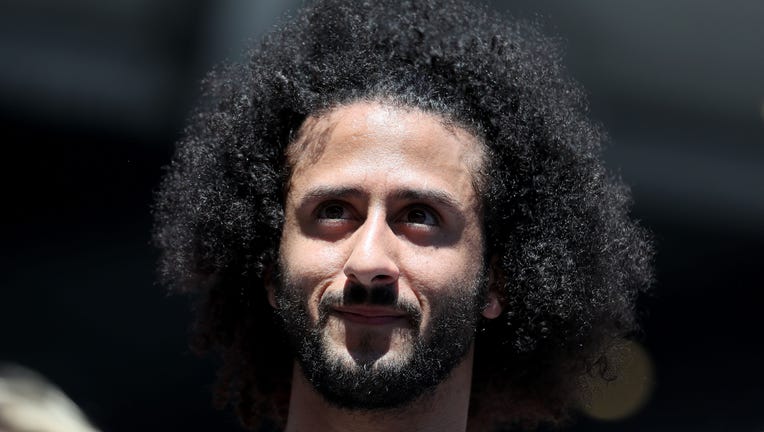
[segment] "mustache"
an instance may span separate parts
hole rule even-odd
[[[418,304],[411,300],[400,298],[397,293],[397,288],[392,285],[388,285],[369,287],[359,284],[349,284],[344,288],[342,292],[330,292],[325,294],[320,301],[318,306],[319,318],[319,324],[324,325],[333,307],[360,305],[383,306],[402,313],[406,315],[414,328],[418,328],[422,318],[422,314]]]

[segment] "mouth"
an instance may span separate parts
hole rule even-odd
[[[373,307],[364,307],[357,306],[353,307],[336,307],[332,309],[331,314],[336,316],[346,321],[358,324],[377,326],[387,325],[402,322],[408,322],[408,315],[403,312],[387,308]]]

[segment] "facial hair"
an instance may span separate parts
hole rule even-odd
[[[277,313],[292,344],[298,362],[307,380],[325,400],[336,407],[352,410],[382,410],[403,407],[416,399],[432,392],[466,356],[473,342],[480,313],[485,300],[485,278],[479,275],[466,282],[459,281],[440,290],[440,296],[431,300],[431,317],[429,326],[420,330],[421,314],[418,304],[397,297],[395,289],[390,287],[369,288],[353,284],[340,293],[327,293],[320,301],[318,323],[311,323],[305,291],[291,282],[288,273],[281,272],[282,282],[276,291]],[[411,344],[410,354],[404,358],[377,360],[377,356],[355,358],[350,364],[331,351],[325,332],[330,308],[334,306],[361,304],[385,306],[405,313],[410,322],[403,343]],[[366,349],[362,338],[360,350]]]

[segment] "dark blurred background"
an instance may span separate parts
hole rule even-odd
[[[155,252],[149,243],[151,197],[199,89],[198,82],[215,62],[239,59],[248,39],[259,37],[298,5],[298,1],[204,0],[6,0],[0,4],[0,138],[2,142],[2,271],[0,277],[0,361],[21,364],[45,375],[80,405],[96,426],[105,431],[238,430],[232,412],[212,409],[210,392],[215,362],[196,358],[186,346],[189,316],[185,299],[168,296],[154,281]],[[492,2],[495,9],[538,21],[564,43],[568,68],[589,94],[593,117],[604,124],[613,139],[605,154],[610,167],[633,187],[635,216],[654,232],[658,250],[656,292],[643,302],[644,335],[639,338],[654,368],[647,400],[634,415],[607,421],[582,416],[574,431],[764,431],[764,324],[764,270],[764,2],[753,0],[726,2],[704,0],[582,1],[522,0]]]

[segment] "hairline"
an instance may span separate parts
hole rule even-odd
[[[458,138],[459,132],[465,133],[475,148],[477,157],[465,164],[470,173],[472,187],[475,194],[478,213],[482,214],[488,186],[488,175],[490,160],[490,149],[486,142],[483,134],[479,132],[477,127],[470,127],[463,122],[455,119],[453,114],[429,108],[425,108],[400,100],[399,96],[371,96],[339,102],[327,107],[321,108],[306,116],[293,136],[287,144],[284,155],[285,176],[283,197],[284,203],[291,187],[291,182],[295,172],[304,166],[306,157],[308,164],[313,164],[320,158],[333,131],[337,125],[337,121],[332,119],[332,115],[342,108],[358,104],[367,104],[411,112],[416,111],[433,118],[449,133]],[[326,124],[325,128],[320,126]]]

